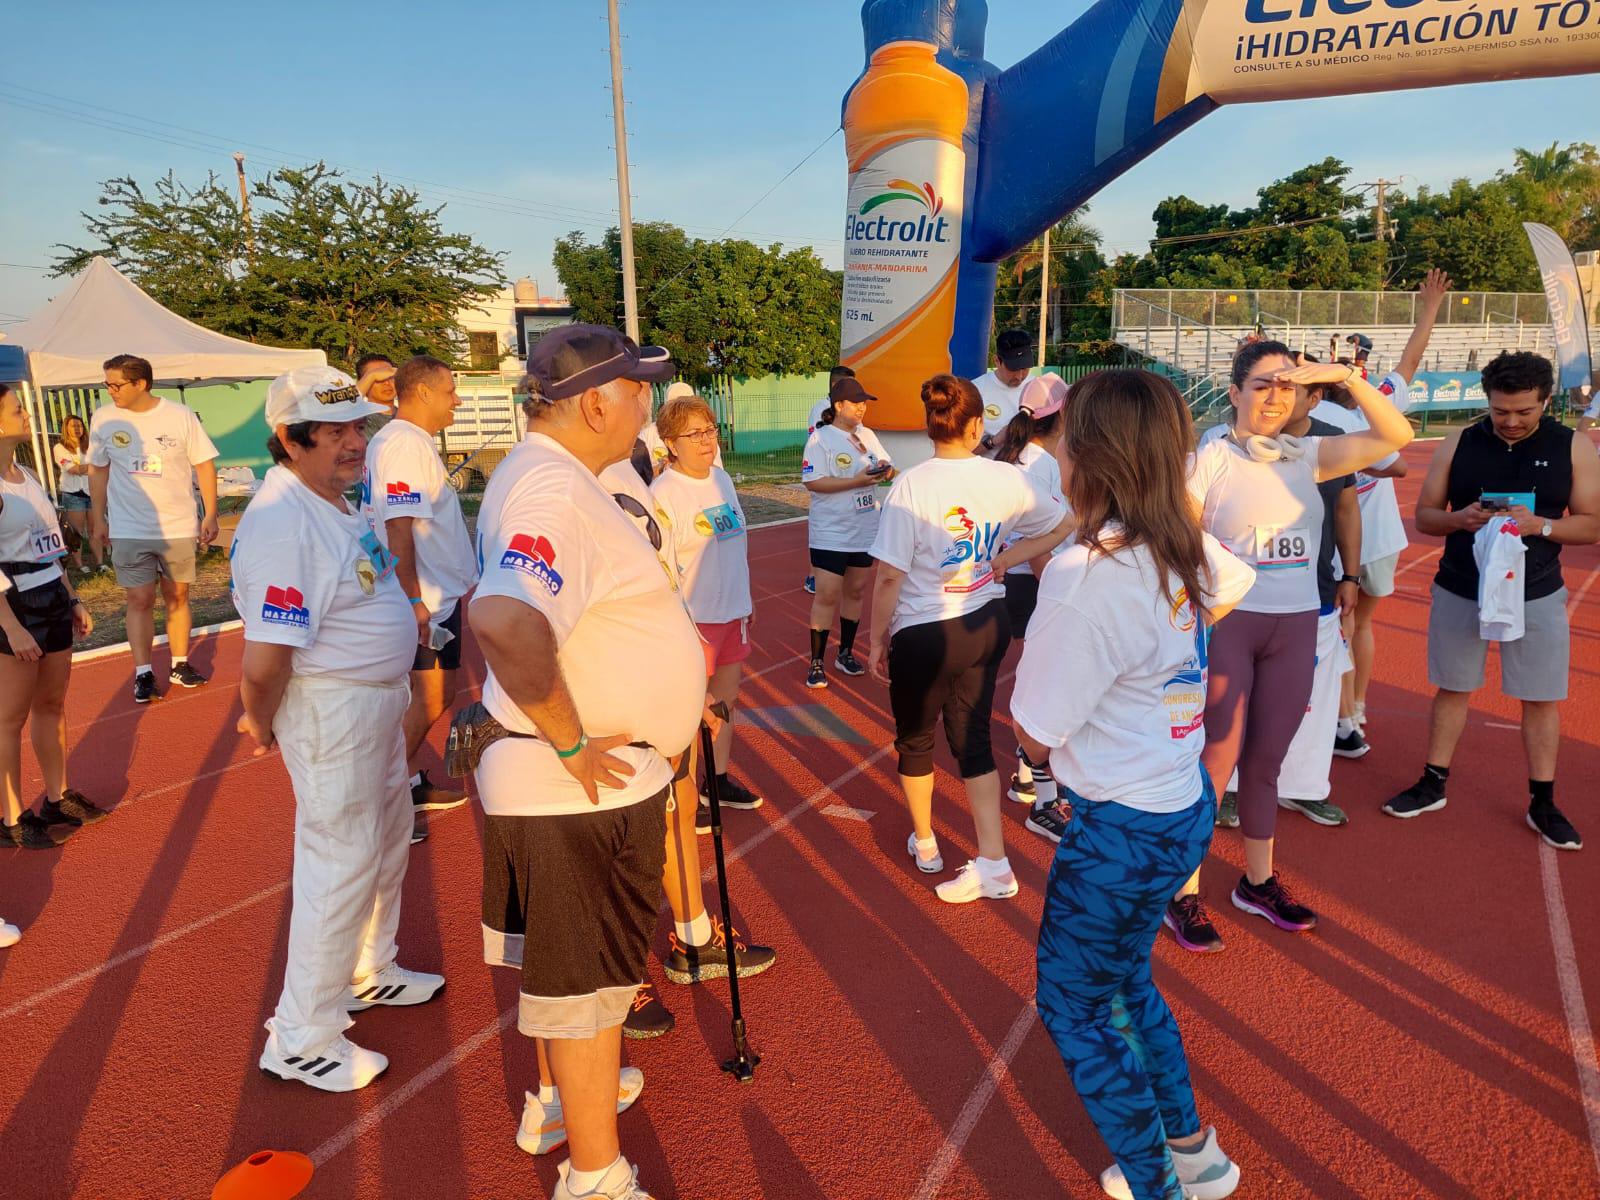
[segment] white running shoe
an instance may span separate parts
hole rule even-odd
[[[925,859],[920,856],[917,845],[917,839],[914,832],[908,837],[908,853],[913,859],[918,869],[925,873],[940,873],[944,868],[944,863],[941,855],[936,852],[932,859]]]
[[[568,1141],[559,1090],[550,1104],[542,1104],[536,1091],[525,1092],[525,1105],[517,1137],[518,1147],[532,1155],[547,1154]],[[636,1067],[623,1067],[620,1072],[617,1111],[619,1115],[632,1105],[642,1092],[644,1081],[642,1072]]]
[[[280,1079],[298,1081],[320,1090],[331,1092],[351,1092],[367,1086],[387,1069],[388,1061],[383,1054],[356,1046],[341,1034],[315,1055],[286,1055],[281,1052],[271,1020],[267,1024],[269,1036],[259,1061],[259,1069]]]
[[[1214,1127],[1206,1127],[1206,1141],[1194,1153],[1183,1153],[1169,1147],[1186,1200],[1223,1200],[1233,1194],[1240,1182],[1240,1169],[1220,1150]],[[1120,1167],[1114,1164],[1101,1173],[1100,1183],[1104,1192],[1115,1200],[1132,1200],[1132,1193]]]
[[[558,1181],[551,1200],[653,1200],[652,1196],[638,1182],[638,1169],[621,1156],[602,1178],[600,1184],[593,1190],[580,1193],[574,1191],[569,1187],[570,1160],[558,1165]]]
[[[20,941],[22,934],[20,928],[0,920],[0,948],[6,948],[16,944]]]
[[[1013,873],[1002,880],[987,880],[982,877],[975,861],[969,860],[958,872],[954,878],[938,885],[935,890],[940,899],[953,904],[968,903],[981,898],[1004,899],[1014,897],[1019,892],[1019,885]]]
[[[350,1012],[362,1011],[375,1005],[408,1006],[422,1004],[434,998],[446,986],[443,975],[410,971],[396,964],[391,965],[352,986],[344,1008]]]

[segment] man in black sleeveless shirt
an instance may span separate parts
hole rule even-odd
[[[1487,416],[1446,439],[1436,452],[1416,506],[1417,532],[1447,539],[1434,584],[1428,635],[1428,677],[1437,690],[1432,706],[1427,764],[1419,781],[1383,806],[1391,816],[1410,817],[1443,808],[1450,761],[1466,722],[1471,693],[1483,684],[1487,645],[1478,629],[1479,578],[1474,549],[1475,533],[1497,515],[1513,517],[1524,539],[1524,636],[1500,643],[1503,692],[1522,703],[1522,734],[1529,767],[1529,825],[1556,849],[1581,849],[1580,835],[1554,804],[1553,789],[1560,734],[1558,703],[1567,696],[1570,641],[1560,547],[1600,542],[1600,460],[1592,443],[1546,415],[1554,381],[1550,361],[1536,354],[1506,352],[1485,366],[1482,378],[1489,409]]]

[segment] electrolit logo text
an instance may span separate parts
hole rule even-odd
[[[940,215],[945,204],[931,183],[916,184],[903,179],[890,180],[889,189],[864,200],[858,211],[846,215],[846,241],[879,242],[943,243],[949,240],[949,219]],[[877,208],[896,201],[920,205],[926,212],[915,220],[897,220],[881,214],[874,219],[867,219],[866,214]]]

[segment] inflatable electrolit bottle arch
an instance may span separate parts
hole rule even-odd
[[[920,382],[941,370],[974,377],[986,370],[996,265],[1179,132],[1222,104],[1356,93],[1600,71],[1600,0],[1101,0],[1032,55],[1004,72],[982,59],[988,7],[982,0],[866,0],[862,12],[868,63],[845,97],[843,118],[849,174],[845,235],[841,357],[880,400],[871,416],[876,430],[921,430]]]

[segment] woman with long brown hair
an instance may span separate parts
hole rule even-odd
[[[1199,1121],[1181,1035],[1151,976],[1151,952],[1169,897],[1201,862],[1210,844],[1217,799],[1201,763],[1209,628],[1250,589],[1254,573],[1201,530],[1186,489],[1187,462],[1195,435],[1187,409],[1171,383],[1147,371],[1100,371],[1073,385],[1059,455],[1066,500],[1077,525],[1076,535],[1045,569],[1010,708],[1019,741],[1034,762],[1047,759],[1072,808],[1047,884],[1038,951],[1037,1005],[1089,1114],[1118,1162],[1100,1180],[1108,1194],[1139,1200],[1221,1199],[1237,1188],[1239,1173]],[[1120,1002],[1130,1025],[1126,1038],[1112,1015]]]
[[[52,849],[78,826],[103,819],[107,815],[67,785],[65,698],[70,677],[72,643],[92,632],[93,622],[59,565],[66,552],[54,508],[36,475],[16,461],[17,450],[32,437],[31,421],[17,393],[0,382],[0,811],[0,845],[41,849]],[[44,780],[47,801],[37,815],[24,803],[21,793],[21,738],[24,724],[30,725],[32,743]]]
[[[87,458],[88,431],[84,420],[75,414],[70,414],[62,421],[60,437],[52,452],[57,473],[59,501],[68,523],[77,535],[79,546],[89,545],[95,556],[98,569],[103,572],[111,570],[105,561],[105,547],[89,538],[89,519],[91,504],[89,489],[89,466]],[[81,548],[71,552],[73,566],[86,574],[91,570],[83,561]]]
[[[978,389],[968,380],[939,374],[920,389],[935,455],[906,472],[889,491],[872,551],[879,564],[872,606],[870,671],[889,682],[901,782],[914,827],[907,850],[921,872],[938,873],[944,865],[931,824],[935,727],[942,715],[946,739],[964,783],[976,833],[978,856],[935,890],[949,903],[1013,897],[1019,888],[1004,849],[997,774],[990,739],[991,709],[999,668],[1012,639],[1001,572],[993,564],[1008,539],[1026,539],[1012,549],[1023,559],[1047,553],[1068,529],[1061,503],[1013,467],[975,454],[984,436],[984,405]]]

